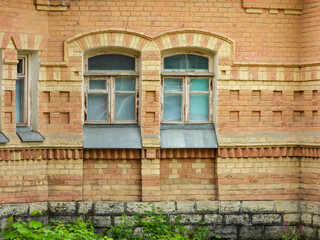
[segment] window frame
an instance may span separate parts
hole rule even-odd
[[[163,54],[161,61],[162,70],[161,79],[161,123],[168,124],[205,124],[213,122],[213,108],[214,78],[214,55],[200,51],[190,50],[184,51],[171,51]],[[204,91],[200,93],[200,91],[190,93],[190,80],[196,78],[208,78],[209,82],[209,89],[207,94],[209,94],[208,112],[209,116],[207,121],[190,121],[190,94],[204,94]],[[164,88],[164,81],[168,78],[182,78],[182,103],[181,112],[182,114],[181,121],[168,121],[164,120],[164,98],[165,94],[175,94],[176,92],[169,93],[165,93]],[[180,54],[190,54],[205,57],[208,59],[208,72],[202,72],[188,71],[184,72],[180,71],[164,71],[164,58],[174,56]]]
[[[138,123],[139,117],[139,73],[138,69],[139,65],[139,55],[135,51],[125,50],[118,50],[98,49],[87,53],[84,57],[84,97],[84,120],[85,124],[133,124]],[[114,54],[123,55],[135,58],[135,71],[88,71],[88,59],[92,57],[105,54]],[[87,120],[88,116],[88,94],[108,94],[108,121],[93,121]],[[124,94],[126,93],[135,94],[135,120],[116,120],[116,94]],[[135,78],[135,91],[115,91],[115,84],[116,78],[127,78]],[[90,80],[106,80],[107,90],[95,90],[89,89],[89,84]]]
[[[16,127],[17,126],[30,126],[30,98],[31,100],[30,91],[30,54],[26,53],[18,53],[17,59],[18,61],[21,59],[23,63],[22,66],[22,73],[18,73],[18,63],[17,66],[17,71],[16,82],[18,78],[24,78],[24,87],[23,94],[24,92],[23,99],[24,99],[23,106],[23,121],[21,122],[17,122],[15,118]],[[17,108],[15,105],[15,115],[16,113]],[[16,94],[16,84],[15,86],[15,96]]]

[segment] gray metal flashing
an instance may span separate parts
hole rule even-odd
[[[89,148],[93,149],[97,148],[104,149],[108,149],[112,148],[117,149],[142,149],[142,141],[141,137],[140,128],[137,124],[106,124],[102,125],[96,124],[93,125],[89,124],[85,124],[83,128],[83,140],[84,148]]]
[[[0,145],[2,143],[6,143],[11,142],[9,140],[4,134],[0,132]]]
[[[42,142],[46,139],[38,132],[34,131],[18,131],[18,127],[16,132],[19,137],[20,138],[22,142]]]
[[[215,132],[214,125],[212,124],[161,124],[160,134],[161,138],[161,148],[218,148],[217,140]]]

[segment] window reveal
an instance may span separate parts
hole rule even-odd
[[[162,118],[163,122],[184,122],[189,123],[204,122],[208,122],[212,121],[211,112],[212,100],[212,80],[213,74],[209,72],[209,59],[205,57],[191,54],[180,54],[164,58],[164,64],[162,84],[163,88],[163,111]]]
[[[88,59],[88,71],[85,75],[86,85],[86,107],[85,116],[88,123],[92,122],[111,123],[124,123],[137,122],[138,85],[137,73],[135,63],[135,58],[129,56],[116,54],[105,54],[92,57]]]

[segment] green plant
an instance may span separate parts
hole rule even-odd
[[[154,240],[161,240],[178,239],[185,240],[189,239],[196,240],[204,240],[213,237],[220,240],[220,237],[214,234],[209,234],[209,228],[205,227],[203,223],[199,223],[200,225],[192,230],[185,227],[180,224],[181,217],[177,216],[170,218],[169,214],[165,214],[161,208],[155,208],[151,202],[145,206],[139,207],[143,213],[135,213],[131,221],[128,216],[124,215],[120,219],[123,223],[116,226],[112,226],[106,230],[107,235],[111,237],[116,240],[125,239],[134,239],[145,240],[149,239]],[[139,234],[135,234],[133,229],[136,227],[140,230]]]
[[[14,221],[13,217],[8,218],[6,228],[0,232],[0,238],[6,239],[25,240],[121,240],[174,240],[195,240],[216,239],[220,239],[219,236],[210,233],[208,228],[200,221],[199,226],[192,229],[188,229],[180,224],[181,216],[170,216],[166,214],[159,208],[154,208],[151,202],[147,206],[141,207],[142,213],[136,213],[132,216],[123,215],[119,220],[122,222],[116,226],[112,226],[106,230],[106,237],[96,233],[94,228],[89,220],[85,221],[81,219],[72,222],[68,222],[61,220],[53,220],[44,226],[40,221],[23,222],[20,218]],[[42,212],[36,211],[32,213],[34,215]]]
[[[7,224],[4,230],[2,230],[0,236],[4,239],[27,240],[97,240],[108,239],[108,238],[96,233],[90,221],[84,221],[80,219],[71,223],[66,222],[61,220],[59,221],[52,221],[48,224],[44,225],[39,221],[30,221],[27,223],[23,221],[19,218],[14,222],[12,217],[7,218]],[[31,214],[34,215],[42,212],[35,211]]]
[[[300,224],[298,228],[294,227],[295,228],[291,230],[289,227],[288,223],[284,223],[284,227],[283,225],[282,229],[279,234],[280,234],[280,239],[283,240],[297,240],[301,239],[302,229],[303,226],[301,225]]]

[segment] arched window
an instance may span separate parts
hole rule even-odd
[[[128,123],[137,122],[138,71],[137,62],[137,57],[116,53],[107,53],[88,55],[85,59],[85,112],[85,121],[88,123]]]
[[[209,55],[190,53],[186,53],[182,54],[177,54],[163,57],[163,64],[162,81],[163,101],[162,122],[168,122],[187,123],[208,122],[212,121],[212,96],[213,82],[212,57]]]

